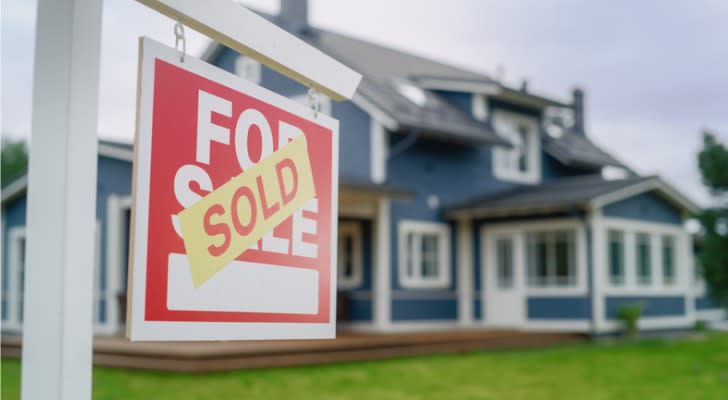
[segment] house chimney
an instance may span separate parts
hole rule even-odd
[[[584,107],[584,91],[580,88],[575,88],[572,93],[573,93],[573,101],[572,106],[574,114],[574,131],[582,135],[586,136],[585,122]]]
[[[280,9],[279,20],[281,27],[294,34],[304,32],[308,26],[308,0],[280,0]]]

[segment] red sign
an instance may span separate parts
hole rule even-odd
[[[334,269],[337,204],[338,150],[338,122],[328,117],[187,55],[182,63],[176,51],[145,38],[141,42],[139,113],[135,148],[133,222],[128,326],[131,340],[182,340],[300,338],[334,337],[335,331],[335,277]]]

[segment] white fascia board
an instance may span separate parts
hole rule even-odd
[[[661,192],[668,197],[670,201],[690,212],[696,212],[701,209],[699,206],[682,194],[673,188],[658,177],[654,177],[650,179],[595,198],[590,203],[590,209],[598,209],[615,202],[653,190]]]
[[[363,76],[355,71],[241,5],[228,0],[137,0],[141,3],[183,24],[240,53],[250,57],[306,86],[311,87],[336,100],[350,99],[354,94]]]
[[[399,125],[395,119],[373,103],[357,92],[351,99],[352,103],[361,109],[371,117],[390,131],[395,132],[399,130]]]
[[[494,82],[482,82],[462,80],[454,80],[439,78],[424,78],[416,81],[418,86],[430,90],[441,90],[491,95],[497,95],[501,93],[501,88],[499,84]]]
[[[100,143],[98,146],[98,150],[99,156],[103,156],[123,161],[133,162],[133,150],[121,148],[106,144]]]
[[[4,188],[2,189],[1,202],[3,205],[7,202],[15,198],[19,195],[25,192],[27,188],[28,179],[26,174],[12,182]]]

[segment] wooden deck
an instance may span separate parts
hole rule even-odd
[[[133,343],[122,337],[110,336],[99,336],[94,339],[94,364],[101,366],[149,370],[196,372],[222,371],[240,369],[283,367],[403,357],[439,353],[461,353],[479,350],[532,347],[582,342],[588,338],[581,334],[545,333],[488,330],[427,333],[378,334],[361,334],[345,333],[333,340],[259,341],[197,342],[141,342]],[[2,336],[1,357],[20,358],[22,341],[19,336]]]

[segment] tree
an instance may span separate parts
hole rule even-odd
[[[26,142],[23,140],[15,140],[4,138],[2,140],[2,148],[0,156],[0,186],[4,187],[18,177],[22,175],[27,171],[28,159],[28,152]]]
[[[697,216],[703,228],[703,240],[700,255],[700,264],[711,294],[724,305],[728,305],[728,150],[711,132],[703,132],[703,147],[698,156],[698,163],[703,181],[717,201],[715,205],[700,212]]]

